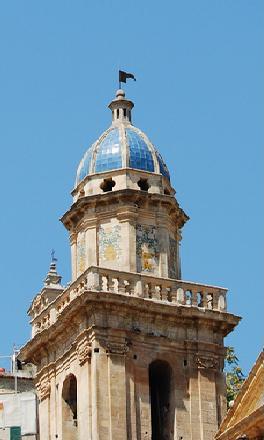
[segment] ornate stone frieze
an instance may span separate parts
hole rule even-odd
[[[197,355],[195,358],[195,362],[199,370],[200,369],[208,369],[217,370],[219,367],[219,363],[218,359],[211,357],[207,356]]]

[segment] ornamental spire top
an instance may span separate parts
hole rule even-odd
[[[112,113],[112,123],[115,124],[122,123],[126,123],[131,124],[131,111],[135,104],[131,101],[126,99],[124,90],[120,89],[118,89],[116,93],[116,98],[112,100],[108,107],[111,109]]]
[[[60,285],[61,283],[61,279],[62,277],[58,274],[56,265],[57,261],[57,258],[55,257],[55,253],[54,249],[52,249],[51,254],[51,261],[49,270],[46,277],[44,281],[44,286],[56,285]]]

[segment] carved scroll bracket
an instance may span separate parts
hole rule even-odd
[[[219,363],[218,359],[212,357],[206,356],[196,355],[195,360],[196,366],[197,364],[198,369],[203,369],[218,370],[219,368]]]

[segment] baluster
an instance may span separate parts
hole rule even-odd
[[[84,279],[84,290],[87,290],[88,280],[88,276],[86,275]]]
[[[116,287],[115,278],[110,275],[108,277],[108,291],[114,293],[116,292]]]
[[[206,297],[207,307],[208,309],[212,309],[213,307],[213,295],[211,293],[207,293]]]
[[[183,289],[184,288],[179,287],[177,290],[177,302],[180,304],[185,304],[185,293]]]
[[[226,293],[222,292],[219,296],[218,301],[218,310],[222,311],[226,311]]]
[[[160,300],[161,298],[160,292],[161,288],[161,287],[152,283],[151,284],[151,296],[153,299]]]
[[[129,295],[131,295],[131,286],[129,281],[127,280],[125,280],[125,292]]]
[[[124,294],[126,293],[125,284],[125,280],[122,278],[118,278],[118,293]]]
[[[212,295],[212,308],[215,310],[219,309],[218,308],[218,302],[219,296],[219,292],[214,291]]]
[[[144,285],[142,281],[142,279],[140,279],[136,281],[135,286],[135,294],[136,296],[144,298],[145,296],[144,297],[145,292],[144,289]]]
[[[168,301],[168,290],[166,286],[162,285],[160,286],[160,290],[161,300],[164,301]]]
[[[151,289],[149,283],[146,283],[145,286],[145,297],[147,298],[151,298]]]
[[[177,286],[176,284],[172,284],[170,291],[170,299],[172,303],[177,303]]]
[[[90,290],[94,290],[98,291],[102,290],[102,276],[96,269],[92,269],[88,274],[87,280],[88,284],[88,289]]]

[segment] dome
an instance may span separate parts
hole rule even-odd
[[[76,186],[88,175],[124,168],[129,168],[161,174],[170,181],[169,171],[160,154],[142,131],[135,127],[131,123],[131,110],[133,103],[124,99],[124,92],[120,90],[117,93],[117,99],[113,101],[109,106],[113,112],[113,121],[111,127],[103,133],[95,143],[87,150],[78,167],[76,179]]]

